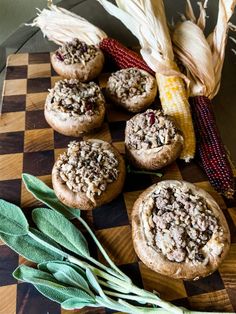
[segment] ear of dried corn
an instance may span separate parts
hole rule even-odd
[[[174,56],[170,37],[164,10],[164,5],[162,0],[148,0],[144,1],[140,0],[116,0],[118,7],[106,0],[98,0],[108,12],[116,17],[123,22],[128,29],[137,37],[141,46],[141,54],[148,65],[156,74],[163,109],[166,113],[171,115],[182,131],[184,138],[184,148],[180,157],[187,161],[194,157],[195,149],[195,138],[189,104],[187,100],[187,94],[183,78],[186,78],[180,72],[174,60]]]
[[[190,19],[176,25],[172,38],[175,52],[179,59],[186,68],[187,75],[190,81],[190,95],[194,97],[191,99],[193,119],[194,123],[197,140],[197,157],[201,165],[205,171],[210,182],[217,191],[229,198],[233,197],[235,190],[235,183],[232,169],[216,123],[210,100],[215,96],[219,88],[225,52],[226,38],[229,26],[229,20],[233,12],[236,2],[236,0],[229,0],[219,1],[219,10],[217,23],[215,29],[206,40],[203,31],[205,27],[205,23],[202,19],[206,16],[206,2],[201,7],[200,17],[197,19],[194,14],[189,0],[187,2],[187,9],[186,16]]]

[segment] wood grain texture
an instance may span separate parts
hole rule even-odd
[[[130,226],[123,226],[121,227],[115,227],[97,231],[96,234],[98,238],[105,248],[109,255],[117,265],[132,263],[136,262],[137,258],[133,248],[131,234],[131,230]],[[103,257],[99,253],[99,260],[104,261]]]
[[[51,129],[39,129],[35,130],[29,130],[25,131],[24,150],[24,152],[34,152],[38,151],[51,150],[54,148],[53,137],[53,130]]]
[[[10,286],[6,286],[0,287],[1,302],[0,303],[0,314],[16,314],[16,305],[17,289],[17,285],[8,285]]]
[[[23,131],[25,128],[25,112],[10,112],[8,113],[3,113],[0,120],[0,133],[14,132],[19,131]]]
[[[23,166],[23,153],[18,153],[16,154],[10,154],[0,155],[0,170],[1,180],[6,180],[22,178],[21,177]]]

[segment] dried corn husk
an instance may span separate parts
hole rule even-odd
[[[44,35],[50,40],[57,44],[61,45],[66,42],[70,41],[76,38],[89,44],[98,45],[102,39],[107,37],[106,33],[83,18],[63,8],[58,7],[55,5],[51,5],[48,9],[38,10],[38,15],[31,24],[27,24],[30,26],[35,26],[40,28]]]
[[[229,21],[234,11],[236,4],[236,0],[219,0],[219,10],[217,22],[214,31],[209,35],[207,39],[212,51],[213,63],[215,74],[216,83],[215,88],[212,95],[216,95],[220,87],[221,76],[223,65],[225,54],[225,49],[227,41],[227,36],[230,25],[229,26]]]
[[[234,27],[229,22],[234,10],[236,4],[236,0],[219,0],[219,11],[216,25],[212,33],[206,39],[203,33],[205,26],[207,0],[203,3],[199,2],[200,12],[199,18],[197,19],[193,11],[190,0],[186,0],[186,18],[190,21],[185,21],[176,25],[172,35],[172,39],[174,46],[174,50],[180,60],[188,70],[187,71],[187,75],[190,81],[190,96],[197,96],[204,95],[211,99],[216,95],[220,87],[221,75],[225,54],[225,49],[227,38],[228,29]]]
[[[187,77],[176,70],[176,65],[174,61],[174,57],[170,35],[165,16],[163,1],[159,0],[152,1],[150,0],[124,0],[116,0],[118,7],[106,0],[98,0],[99,3],[112,15],[119,19],[138,39],[141,46],[141,54],[148,65],[153,71],[168,76],[178,76],[182,77],[187,81]]]
[[[212,59],[212,53],[204,34],[200,28],[195,24],[191,21],[186,21],[177,24],[174,31],[172,36],[172,40],[174,44],[174,49],[177,56],[185,66],[187,70],[187,75],[190,81],[190,85],[189,88],[191,96],[197,96],[204,95],[210,97],[215,86],[215,76],[213,64]]]

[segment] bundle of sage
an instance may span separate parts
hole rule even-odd
[[[161,299],[158,295],[139,288],[132,283],[131,279],[118,268],[109,257],[104,249],[86,222],[80,215],[80,210],[68,207],[61,203],[57,198],[54,191],[33,175],[23,174],[22,179],[27,189],[37,199],[45,204],[48,208],[37,208],[32,211],[32,218],[38,229],[31,228],[22,210],[13,204],[0,199],[0,238],[12,249],[27,259],[37,264],[34,268],[22,264],[12,273],[16,279],[33,284],[38,291],[50,299],[61,304],[63,309],[78,309],[86,306],[95,307],[105,307],[126,313],[156,313],[160,314],[169,313],[206,313],[204,312],[194,312],[174,305]],[[80,232],[70,220],[77,218],[93,239],[109,266],[104,265],[90,255],[87,242],[81,231]]]

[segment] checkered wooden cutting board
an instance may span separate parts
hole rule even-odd
[[[236,202],[226,200],[214,191],[203,172],[195,162],[188,164],[178,161],[163,170],[163,179],[182,179],[192,182],[208,191],[216,200],[223,210],[231,230],[232,243],[230,252],[220,269],[208,277],[194,282],[185,282],[164,277],[150,270],[140,262],[134,251],[131,238],[130,215],[133,203],[141,191],[159,179],[153,176],[129,174],[126,181],[123,193],[119,197],[109,204],[90,212],[83,213],[104,246],[117,265],[132,278],[137,285],[146,289],[158,291],[162,298],[191,309],[199,310],[236,312]],[[19,204],[24,209],[29,218],[31,209],[39,204],[26,190],[21,181],[21,175],[23,171],[37,176],[49,185],[51,184],[51,170],[55,159],[66,147],[71,138],[59,134],[51,129],[44,119],[43,110],[45,99],[48,91],[59,78],[51,68],[49,52],[48,53],[22,54],[9,56],[3,94],[3,113],[0,122],[0,198]],[[17,266],[26,261],[0,242],[0,314],[45,314],[74,313],[70,311],[61,310],[59,305],[47,299],[37,292],[32,285],[25,283],[19,283],[12,277],[11,273]],[[114,108],[108,105],[106,118],[101,130],[91,136],[84,138],[98,138],[111,142],[120,152],[124,154],[124,147],[123,143],[125,122],[131,115]],[[83,313],[112,313],[112,310],[100,309],[85,309],[76,312]],[[101,87],[105,86],[108,74],[104,73],[97,79]],[[95,247],[91,242],[91,250],[93,255],[102,260]],[[112,71],[110,67],[105,67],[106,72]]]

